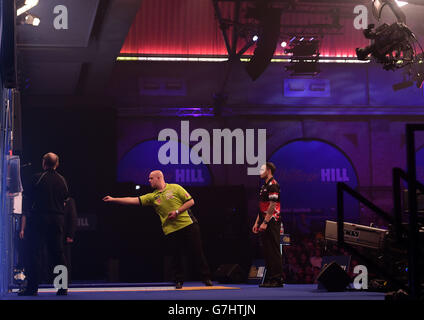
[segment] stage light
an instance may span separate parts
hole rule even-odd
[[[408,4],[408,2],[395,0],[398,6],[401,7],[402,7]]]
[[[17,16],[18,16],[31,9],[37,5],[38,5],[39,1],[40,0],[25,0],[25,4],[17,10]]]
[[[291,48],[283,50],[287,54],[291,53],[295,56],[301,56],[306,57],[311,56],[315,56],[319,55],[319,42],[317,41],[301,42],[300,39],[298,43],[296,43],[292,44]]]
[[[321,72],[318,63],[320,54],[319,49],[319,45],[320,41],[314,37],[310,37],[306,38],[300,35],[300,39],[292,38],[289,44],[289,48],[288,48],[283,51],[287,54],[292,54],[289,66],[285,67],[285,71],[292,71],[291,76],[314,76]]]
[[[259,38],[257,35],[254,35],[252,39],[255,43]]]
[[[287,46],[287,42],[283,41],[281,44],[281,47],[285,48]]]
[[[25,24],[27,24],[35,26],[39,26],[39,25],[41,21],[37,16],[31,14],[27,14],[25,17],[24,22],[25,20]]]
[[[140,190],[141,189],[140,185],[136,185],[135,188],[136,190]]]

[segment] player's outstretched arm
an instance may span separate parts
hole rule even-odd
[[[107,196],[102,199],[104,202],[108,202],[113,203],[124,205],[140,205],[140,202],[138,197],[128,197],[116,198],[109,196]]]

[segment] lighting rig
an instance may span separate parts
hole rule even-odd
[[[317,75],[320,71],[318,62],[320,54],[319,49],[320,40],[315,36],[308,37],[300,36],[302,37],[293,36],[289,42],[286,49],[284,51],[285,54],[291,54],[290,65],[285,67],[286,71],[292,71],[291,76],[312,76]]]

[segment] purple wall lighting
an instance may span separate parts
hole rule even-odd
[[[175,164],[161,164],[158,157],[159,149],[163,146],[165,142],[154,140],[148,140],[140,143],[134,147],[127,153],[123,157],[118,164],[118,182],[132,182],[141,185],[149,185],[148,180],[149,173],[154,170],[160,170],[164,173],[165,179],[168,183],[177,183],[186,186],[206,186],[212,184],[212,177],[207,166],[203,164],[195,165],[191,163],[187,164]],[[174,142],[177,146],[178,150],[189,152],[188,148],[179,142]]]
[[[184,107],[182,108],[178,108],[177,111],[177,116],[181,117],[185,117],[189,116],[190,117],[201,117],[214,116],[214,112],[212,107],[204,107],[206,108],[200,107]]]
[[[325,79],[292,79],[284,79],[284,96],[287,97],[330,97],[331,95],[330,81]]]

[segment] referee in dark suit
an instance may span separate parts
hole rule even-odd
[[[27,285],[26,289],[17,294],[21,296],[28,296],[37,295],[40,278],[40,267],[42,260],[41,250],[45,244],[48,254],[53,266],[62,265],[66,265],[63,248],[65,201],[68,197],[68,189],[66,180],[56,170],[59,164],[59,157],[53,153],[48,153],[43,156],[42,163],[42,167],[44,171],[35,175],[27,192],[28,202],[31,206],[30,212],[27,223],[28,230],[29,252],[28,251]],[[67,295],[67,289],[59,289],[56,295]]]
[[[71,270],[72,270],[71,262],[72,250],[76,229],[78,216],[77,215],[77,211],[76,204],[74,198],[70,197],[66,201],[65,205],[64,224],[64,252],[66,260],[68,271],[68,280],[70,283],[72,274]]]

